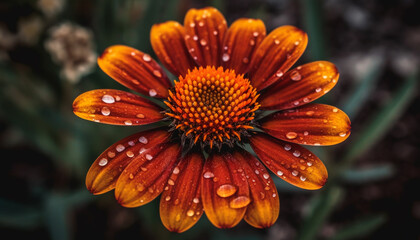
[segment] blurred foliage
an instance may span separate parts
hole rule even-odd
[[[84,188],[84,177],[90,165],[100,152],[119,139],[132,133],[132,129],[97,124],[81,120],[72,114],[71,105],[74,98],[82,92],[97,88],[123,88],[108,77],[97,68],[78,83],[71,83],[60,77],[60,66],[53,62],[44,47],[44,42],[48,37],[48,30],[60,22],[69,21],[89,28],[93,33],[96,54],[112,44],[128,44],[153,55],[149,40],[149,30],[153,24],[173,19],[182,22],[185,11],[190,7],[215,6],[223,12],[232,11],[232,4],[219,0],[201,2],[181,0],[103,0],[87,1],[77,0],[64,2],[64,8],[53,17],[46,17],[33,0],[11,0],[0,3],[0,12],[8,12],[0,21],[5,21],[9,29],[16,32],[18,19],[32,15],[38,16],[44,21],[38,42],[32,45],[26,45],[20,42],[11,49],[0,49],[0,55],[9,55],[0,61],[0,120],[4,125],[1,144],[4,149],[25,144],[35,148],[47,156],[53,163],[54,167],[66,176],[67,182],[59,186],[34,189],[29,193],[35,201],[21,202],[9,199],[7,193],[0,196],[0,220],[1,228],[29,230],[38,228],[47,229],[50,239],[73,239],[74,212],[80,207],[93,205],[110,212],[117,207],[110,194],[100,198],[92,197]],[[402,80],[387,102],[370,112],[363,128],[353,133],[347,142],[338,148],[311,148],[327,165],[330,175],[329,183],[320,191],[310,192],[304,213],[298,220],[297,239],[318,239],[320,232],[346,197],[346,184],[359,185],[390,178],[396,173],[395,166],[389,163],[372,165],[368,168],[360,168],[355,164],[361,156],[374,147],[389,131],[403,114],[415,96],[418,85],[418,74],[414,73]],[[160,223],[157,200],[145,206],[135,210],[135,225],[141,222],[143,234],[160,239],[201,239],[204,234],[210,239],[242,239],[246,240],[267,238],[267,230],[261,231],[240,225],[241,231],[215,229],[204,216],[195,227],[181,235],[168,232]],[[298,6],[301,25],[307,32],[310,38],[306,60],[328,60],[330,40],[324,32],[325,24],[324,2],[319,0],[300,0]],[[345,93],[341,100],[341,107],[352,119],[358,119],[370,97],[378,86],[385,71],[385,62],[379,59],[361,79],[356,79]],[[387,221],[386,212],[374,215],[363,216],[350,222],[344,222],[329,239],[353,239],[366,236]],[[274,178],[280,194],[308,196],[308,192]],[[259,16],[270,19],[270,10],[267,6],[274,1],[267,1],[255,8],[247,9],[248,16]],[[330,96],[319,101],[334,104],[331,99],[337,99],[333,90]]]

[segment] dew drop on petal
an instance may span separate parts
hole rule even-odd
[[[193,202],[197,204],[201,201],[197,198],[194,198],[193,201]]]
[[[210,179],[208,178],[213,178],[214,176],[215,175],[211,172],[205,172],[203,176],[205,178]]]
[[[291,80],[296,81],[302,80],[300,79],[302,78],[299,72],[297,71],[293,71],[290,76]]]
[[[142,119],[145,118],[145,115],[140,113],[141,114],[138,114],[135,116]]]
[[[312,162],[307,162],[307,166],[312,166],[313,165]]]
[[[139,154],[141,154],[145,152],[147,150],[145,148],[141,148],[139,151]]]
[[[277,174],[278,176],[282,176],[283,174],[283,172],[279,170],[278,172],[277,170]]]
[[[229,184],[225,184],[220,186],[219,186],[216,191],[217,195],[221,197],[229,197],[233,195],[237,190],[237,188],[233,185]]]
[[[170,179],[169,178],[168,183],[169,185],[173,186],[175,184],[174,180]]]
[[[283,76],[283,72],[280,70],[276,72],[276,76],[278,77],[282,77]]]
[[[133,157],[134,155],[135,154],[131,151],[127,151],[126,154],[128,157]]]
[[[225,62],[229,61],[230,57],[229,54],[225,53],[224,53],[222,57],[222,60]]]
[[[192,217],[194,215],[194,211],[192,210],[188,210],[187,212],[187,216]]]
[[[298,171],[294,170],[293,169],[292,174],[293,176],[297,176],[298,175]]]
[[[109,155],[107,156],[111,158],[115,157],[115,153],[111,151],[109,151],[107,155]]]
[[[116,146],[116,150],[117,152],[121,152],[124,151],[125,147],[121,144],[120,144]]]
[[[315,90],[317,93],[321,91],[323,89],[321,88],[316,88]]]
[[[239,197],[232,199],[229,204],[230,207],[235,209],[240,208],[246,207],[251,201],[249,197],[245,196],[239,196]]]
[[[163,76],[162,75],[160,71],[158,70],[153,70],[153,74],[157,77],[159,78]],[[149,93],[150,95],[150,90]]]
[[[295,132],[288,132],[286,135],[287,138],[290,139],[295,139],[297,137],[297,133]]]
[[[123,124],[128,125],[132,125],[132,121],[131,120],[127,120],[123,122],[125,123]]]
[[[339,134],[340,137],[344,137],[348,134],[344,132],[343,132]]]
[[[301,181],[305,181],[306,179],[306,177],[305,177],[302,175],[301,174],[300,179]]]
[[[170,201],[171,197],[170,196],[166,196],[165,199],[165,201]]]
[[[309,132],[308,131],[304,131],[303,135],[304,133],[304,136],[308,136],[309,134]]]
[[[108,107],[104,107],[101,109],[101,113],[105,116],[111,115],[110,114],[110,109]]]
[[[102,101],[106,103],[111,104],[115,102],[115,100],[113,96],[109,95],[105,95],[102,97]]]
[[[291,150],[292,147],[290,146],[292,145],[286,144],[284,147],[285,150],[287,151]]]
[[[149,161],[153,159],[153,156],[149,154],[145,154],[147,155],[145,156],[148,161],[149,159]]]
[[[302,154],[300,152],[296,150],[296,151],[293,152],[293,155],[296,157],[298,157]]]
[[[130,141],[129,140],[128,145],[133,146],[135,145],[134,141]]]
[[[157,95],[157,93],[155,89],[150,89],[149,92],[149,96],[153,97]]]
[[[139,183],[136,187],[137,191],[141,191],[140,192],[144,191],[145,187],[143,184]]]
[[[143,56],[143,60],[147,62],[150,62],[151,60],[151,56],[148,54],[144,54]]]
[[[337,107],[336,109],[335,107],[332,111],[335,113],[339,112],[338,111]]]
[[[207,41],[205,39],[201,39],[200,42],[201,45],[203,46],[207,45]]]
[[[175,167],[173,171],[173,174],[178,174],[180,171],[181,170],[177,167]]]
[[[99,166],[103,166],[107,165],[108,161],[106,158],[102,158],[99,162],[98,164]]]
[[[269,177],[270,177],[268,173],[264,173],[263,175],[264,179],[269,179]]]
[[[146,137],[142,136],[140,137],[139,138],[139,142],[145,144],[149,143],[148,142],[148,139]]]

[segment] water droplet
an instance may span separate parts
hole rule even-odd
[[[121,99],[120,96],[116,95],[118,96],[115,96],[115,100],[118,101],[122,100]]]
[[[145,118],[145,115],[140,113],[141,114],[138,114],[135,116],[142,119]]]
[[[194,35],[193,38],[194,41],[197,41],[198,40],[198,36],[196,35]]]
[[[258,37],[259,33],[260,32],[255,31],[254,33],[253,31],[253,36],[256,37]]]
[[[249,43],[251,46],[255,45],[255,40],[253,39],[251,39]]]
[[[225,184],[218,187],[216,192],[218,196],[226,198],[224,197],[227,197],[232,196],[237,190],[237,188],[233,185],[229,184]]]
[[[274,198],[277,196],[274,192],[272,195],[273,199]]]
[[[293,155],[296,157],[298,157],[302,154],[298,151],[296,149],[293,153]]]
[[[340,137],[344,137],[348,134],[344,132],[343,132],[339,134]]]
[[[205,172],[203,176],[205,178],[210,179],[208,178],[213,178],[214,176],[215,175],[211,172]]]
[[[305,177],[302,175],[301,174],[300,179],[301,181],[305,181],[306,179],[306,177]]]
[[[299,41],[295,41],[295,43],[294,43],[296,46],[300,44],[300,42]]]
[[[178,205],[180,201],[178,198],[176,200],[175,198],[174,205]]]
[[[230,207],[235,209],[240,208],[246,207],[251,201],[249,197],[245,196],[240,196],[236,198],[235,198],[231,201],[230,201],[229,205]]]
[[[143,56],[143,60],[147,62],[150,62],[151,60],[151,56],[148,54],[144,54]]]
[[[309,132],[308,131],[304,131],[303,135],[304,133],[304,136],[308,136],[309,134]]]
[[[130,141],[129,140],[128,145],[133,146],[135,145],[134,141]]]
[[[147,171],[147,168],[145,167],[140,167],[141,170],[145,172]]]
[[[307,166],[312,166],[313,165],[312,162],[307,162]]]
[[[335,107],[332,111],[335,113],[339,112],[338,111],[337,107],[336,109]]]
[[[170,196],[166,196],[165,199],[165,201],[170,201],[171,197]]]
[[[153,193],[154,191],[155,190],[151,187],[149,187],[148,190],[150,193]]]
[[[192,217],[194,215],[194,211],[192,210],[188,210],[187,212],[187,216]]]
[[[283,172],[279,170],[278,172],[277,170],[277,174],[278,176],[282,176],[283,174]]]
[[[322,144],[318,143],[314,143],[315,146],[320,146]]]
[[[282,77],[284,73],[280,70],[279,69],[276,73],[277,78],[278,77]]]
[[[181,215],[179,214],[177,214],[175,219],[178,223],[181,219]]]
[[[149,92],[149,96],[153,97],[157,95],[157,93],[155,89],[150,89]]]
[[[224,53],[222,57],[222,60],[225,62],[229,61],[230,57],[229,54],[225,53]]]
[[[145,154],[147,155],[145,156],[148,161],[149,159],[149,161],[153,159],[153,156],[149,154]]]
[[[288,132],[286,135],[287,138],[290,139],[295,139],[297,137],[297,133],[295,132]]]
[[[131,120],[127,120],[123,122],[125,123],[123,124],[128,125],[132,125],[132,121]]]
[[[292,145],[286,144],[284,147],[285,150],[287,151],[291,150],[292,147],[290,146]]]
[[[173,174],[178,174],[180,171],[181,170],[177,167],[175,167],[173,171]]]
[[[192,28],[196,27],[195,26],[195,23],[193,22],[192,22],[188,25]]]
[[[295,101],[292,103],[296,106],[299,105],[299,101]]]
[[[102,158],[99,162],[98,164],[99,166],[103,166],[107,165],[108,161],[106,158]]]
[[[293,170],[292,173],[293,176],[297,176],[298,175],[298,171],[297,170]]]
[[[172,179],[169,179],[168,182],[169,185],[173,186],[175,183]]]
[[[307,111],[306,114],[307,116],[311,116],[316,112],[312,111]]]
[[[274,42],[277,46],[280,42],[278,39],[275,39]]]
[[[201,45],[203,46],[207,45],[207,41],[205,39],[201,39],[200,42]]]
[[[145,148],[141,148],[139,151],[139,154],[141,154],[145,152],[147,150]]]
[[[242,62],[245,64],[249,63],[249,59],[246,57],[244,58],[243,58]]]
[[[193,201],[193,202],[197,204],[201,201],[197,198],[194,198]]]
[[[116,146],[116,150],[117,152],[121,152],[124,151],[125,147],[121,144],[120,144]]]
[[[139,138],[139,142],[145,144],[149,143],[148,142],[148,139],[146,137],[142,136],[140,137]]]
[[[316,88],[315,90],[317,93],[321,91],[323,89],[321,88]]]
[[[137,191],[141,191],[140,192],[144,191],[145,187],[143,184],[139,183],[136,187]]]
[[[105,116],[111,115],[110,114],[110,109],[106,107],[104,107],[101,109],[101,113]]]
[[[137,54],[134,52],[129,53],[133,56],[135,56]]]
[[[134,176],[131,172],[129,175],[129,179],[134,179]]]
[[[115,102],[114,96],[113,98],[111,95],[105,95],[102,97],[102,101],[106,103],[111,104]]]
[[[159,78],[163,76],[162,75],[160,71],[158,70],[153,70],[153,74],[157,77]],[[150,95],[150,90],[149,93]]]
[[[264,179],[269,179],[269,177],[270,177],[268,173],[264,173],[263,175]]]
[[[133,157],[134,155],[135,154],[131,151],[127,151],[126,154],[128,157]]]
[[[216,31],[213,31],[213,35],[216,35],[214,36],[218,35],[218,31],[214,30]]]
[[[308,103],[309,102],[309,98],[305,97],[303,100],[303,102]]]
[[[111,151],[109,151],[107,155],[109,155],[107,156],[111,158],[115,157],[115,153]]]
[[[298,71],[293,71],[290,76],[291,80],[296,81],[298,81],[302,79],[302,77]]]

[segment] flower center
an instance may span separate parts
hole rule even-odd
[[[232,147],[234,143],[241,140],[241,135],[246,135],[247,130],[254,128],[252,122],[255,116],[255,112],[260,106],[256,101],[258,97],[256,90],[243,75],[238,75],[232,70],[207,66],[206,68],[200,67],[199,69],[195,68],[184,77],[180,76],[179,81],[175,81],[175,87],[174,92],[169,91],[170,98],[164,103],[171,109],[165,114],[173,119],[173,126],[182,132],[182,139],[189,141],[190,145],[201,142],[202,146],[209,145],[211,149],[216,144],[219,148],[224,142]]]

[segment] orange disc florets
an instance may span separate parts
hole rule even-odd
[[[248,129],[253,129],[252,122],[259,105],[256,101],[258,97],[256,90],[243,75],[238,75],[232,70],[207,66],[206,68],[201,67],[188,72],[185,77],[180,77],[178,83],[176,80],[174,92],[170,91],[168,101],[164,103],[172,110],[165,114],[174,119],[173,123],[176,128],[183,131],[184,137],[194,144],[200,141],[204,145],[208,145],[212,148],[214,144],[220,146],[224,143],[231,144],[238,140],[241,140],[241,135],[245,133]]]

